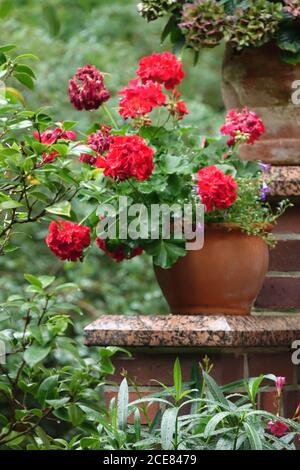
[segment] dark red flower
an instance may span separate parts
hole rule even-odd
[[[34,137],[39,140],[42,144],[47,145],[51,145],[57,142],[57,140],[62,139],[71,141],[76,139],[76,133],[73,131],[64,131],[60,128],[56,128],[53,130],[47,129],[42,133],[37,132],[39,131],[35,131],[33,134]]]
[[[139,247],[133,249],[128,253],[126,253],[126,250],[124,245],[122,244],[118,245],[112,252],[112,250],[108,250],[106,246],[106,241],[101,239],[98,236],[96,239],[96,243],[100,250],[101,250],[117,262],[122,262],[122,261],[131,259],[142,254],[143,253],[143,249]]]
[[[90,135],[87,142],[91,149],[95,151],[96,153],[101,154],[105,153],[109,148],[111,136],[110,138],[110,133],[111,127],[102,125],[100,130],[94,133],[90,134]]]
[[[242,111],[238,112],[234,110],[229,111],[226,117],[226,121],[224,125],[220,128],[221,133],[225,135],[229,135],[230,137],[227,143],[230,147],[239,141],[244,141],[249,144],[255,143],[265,131],[265,127],[261,119],[257,115],[257,114],[248,110],[245,106]]]
[[[212,165],[198,171],[198,192],[201,198],[202,202],[206,207],[207,212],[211,212],[212,210],[229,208],[236,201],[237,195],[237,191],[238,185],[231,176],[225,174],[216,167]]]
[[[268,426],[269,431],[275,436],[280,437],[284,436],[289,430],[288,426],[285,424],[277,420],[273,421],[269,421],[267,426]]]
[[[83,250],[89,246],[91,241],[90,234],[90,228],[85,226],[79,225],[59,219],[55,222],[50,223],[46,240],[47,245],[55,255],[62,260],[76,261],[82,258],[83,254]]]
[[[83,163],[84,163],[88,164],[92,166],[95,165],[96,161],[97,161],[97,157],[94,156],[94,155],[86,153],[82,153],[79,158],[79,160]]]
[[[133,177],[139,180],[145,180],[149,178],[153,172],[154,166],[153,160],[154,150],[146,145],[145,141],[142,137],[135,135],[129,136],[114,136],[111,140],[110,147],[106,158],[99,156],[96,163],[96,167],[100,168],[104,168],[104,172],[105,176],[109,176],[116,179],[123,180]]]
[[[58,151],[53,151],[55,152],[49,153],[50,154],[44,152],[43,155],[43,162],[44,164],[51,163],[55,161],[56,157],[59,153]]]
[[[124,97],[120,101],[120,108],[119,112],[123,119],[127,119],[129,117],[134,118],[138,116],[143,116],[151,112],[156,107],[161,106],[165,106],[166,102],[166,97],[162,91],[162,86],[158,83],[148,82],[143,85],[140,85],[138,80],[133,80],[129,82],[129,87],[124,87],[118,94]]]
[[[169,52],[165,52],[161,53],[155,53],[151,55],[142,58],[139,63],[139,67],[137,72],[137,76],[140,77],[143,83],[150,81],[158,82],[163,84],[168,89],[172,89],[182,81],[185,75],[183,71],[182,64],[177,58],[176,56]]]
[[[110,94],[104,84],[104,78],[102,73],[97,68],[89,64],[79,68],[72,79],[70,80],[68,89],[70,100],[76,110],[88,110],[97,109],[110,98]]]

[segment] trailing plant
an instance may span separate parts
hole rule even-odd
[[[300,13],[298,0],[283,0],[279,1],[259,0],[205,0],[160,2],[153,0],[144,0],[138,4],[138,11],[150,22],[162,16],[168,16],[168,20],[162,34],[163,41],[168,35],[177,48],[184,46],[194,51],[196,60],[200,49],[204,47],[215,47],[224,41],[236,51],[251,47],[259,47],[270,42],[276,43],[281,51],[281,57],[284,62],[295,64],[300,62],[300,35],[299,31]]]

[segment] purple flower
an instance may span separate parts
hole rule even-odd
[[[270,192],[270,188],[264,181],[260,189],[260,192],[261,200],[264,201],[266,200],[267,196]]]
[[[265,173],[268,173],[271,169],[272,164],[271,166],[271,164],[263,163],[264,162],[259,162],[259,166],[261,170]]]

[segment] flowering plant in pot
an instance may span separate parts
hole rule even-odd
[[[203,139],[197,129],[187,127],[182,124],[183,118],[189,112],[177,87],[185,77],[181,62],[169,52],[145,57],[141,59],[134,79],[120,91],[119,113],[123,119],[123,125],[117,126],[113,119],[112,128],[102,125],[88,136],[80,159],[89,175],[80,192],[81,200],[92,204],[92,211],[80,226],[61,220],[51,223],[46,241],[51,250],[60,258],[74,261],[82,258],[83,250],[88,247],[92,233],[99,249],[118,262],[146,253],[153,257],[157,277],[173,313],[220,313],[247,314],[261,286],[268,266],[268,252],[267,243],[271,226],[284,209],[285,201],[274,213],[265,201],[268,190],[266,173],[270,167],[254,162],[241,162],[236,152],[240,143],[251,145],[264,133],[264,125],[257,115],[245,108],[242,112],[230,112],[221,131],[222,137],[215,139]],[[109,97],[101,73],[89,65],[77,72],[69,87],[71,101],[77,109],[99,108],[99,101],[89,102],[96,89],[102,105]],[[205,212],[206,236],[204,247],[198,246],[189,249],[187,242],[196,239],[204,231],[199,216],[203,207]],[[190,228],[184,232],[187,217],[185,207],[189,206]],[[153,210],[159,208],[159,218],[153,218]],[[164,228],[167,214],[169,231]],[[89,79],[86,85],[84,80],[88,74]]]
[[[168,20],[162,34],[163,40],[169,35],[176,48],[184,47],[194,51],[196,61],[203,47],[213,48],[223,42],[227,45],[223,65],[223,97],[227,109],[240,108],[247,106],[257,112],[263,120],[267,131],[261,140],[252,147],[241,146],[241,157],[247,159],[260,159],[277,164],[300,164],[298,129],[299,113],[297,83],[300,70],[300,4],[298,0],[271,1],[267,0],[198,0],[186,2],[182,0],[168,0],[161,2],[154,0],[144,0],[137,5],[140,12],[149,22],[161,16],[168,16]]]
[[[110,93],[104,82],[104,75],[92,65],[81,67],[69,83],[70,99],[75,108],[81,111],[102,108],[112,119],[112,127],[97,123],[79,139],[74,122],[53,122],[49,116],[40,111],[36,113],[22,110],[15,104],[0,105],[0,112],[6,117],[1,140],[0,161],[2,171],[1,192],[1,255],[17,247],[14,236],[17,227],[27,223],[50,221],[45,243],[60,260],[80,261],[88,254],[93,241],[99,250],[118,262],[146,253],[153,258],[157,276],[173,312],[188,313],[248,313],[262,283],[267,268],[268,254],[269,228],[285,208],[284,202],[273,212],[265,199],[268,189],[266,173],[270,167],[253,162],[242,162],[236,154],[240,142],[251,145],[264,133],[264,125],[257,115],[245,109],[239,113],[232,110],[221,129],[222,138],[204,140],[198,129],[188,127],[181,123],[188,111],[177,87],[185,77],[181,62],[170,52],[141,58],[135,79],[120,91],[119,114],[123,119],[119,126],[106,106]],[[203,221],[207,227],[204,248],[193,243],[203,236]],[[2,67],[12,64],[11,73],[18,73],[16,64],[8,60]],[[162,209],[157,218],[152,218],[152,209]],[[205,209],[204,222],[200,217]],[[184,229],[188,220],[189,230]]]

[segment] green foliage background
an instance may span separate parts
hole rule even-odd
[[[161,21],[148,24],[136,13],[136,0],[52,0],[45,2],[38,0],[1,0],[0,5],[0,43],[13,43],[18,45],[17,53],[30,52],[38,56],[39,60],[34,66],[37,77],[36,91],[32,92],[23,91],[29,108],[36,109],[46,105],[57,120],[79,120],[82,129],[94,122],[105,122],[105,117],[101,112],[79,113],[71,107],[66,93],[68,81],[78,67],[90,62],[109,75],[106,83],[113,95],[113,104],[117,105],[117,91],[133,77],[140,56],[163,50],[160,41]],[[61,282],[72,281],[77,283],[83,291],[75,299],[85,313],[84,323],[88,323],[90,319],[102,313],[166,313],[167,307],[155,280],[150,260],[144,256],[118,265],[96,250],[82,264],[62,263],[51,254],[43,241],[48,227],[35,225],[27,228],[26,235],[17,234],[20,250],[0,259],[0,270],[2,281],[1,298],[5,299],[8,294],[19,292],[24,282],[23,273],[56,275]],[[220,74],[222,49],[202,52],[197,66],[193,68],[193,58],[187,51],[182,58],[187,77],[181,91],[191,112],[185,123],[197,125],[204,132],[213,134],[223,119],[223,109],[220,90]],[[170,50],[170,44],[166,43],[163,47]]]

